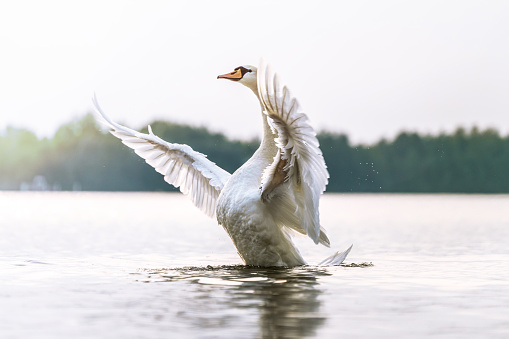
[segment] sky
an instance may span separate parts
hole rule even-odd
[[[251,91],[232,82],[215,78],[240,65],[258,65],[261,57],[270,64],[298,100],[316,130],[346,133],[354,143],[373,143],[383,138],[391,139],[402,130],[436,134],[453,131],[458,127],[496,128],[504,135],[509,135],[509,1],[272,1],[90,1],[13,1],[0,3],[0,133],[8,126],[30,129],[40,136],[52,136],[59,126],[92,111],[91,99],[95,92],[104,111],[115,120],[137,129],[157,119],[206,127],[237,139],[249,139],[262,136],[259,105]]]

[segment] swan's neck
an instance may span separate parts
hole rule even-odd
[[[263,112],[263,106],[261,106],[261,116],[262,120],[263,132],[261,143],[258,151],[267,150],[271,160],[272,161],[277,152],[277,147],[274,140],[276,137],[268,123],[268,118]]]
[[[249,160],[233,174],[232,179],[228,181],[227,186],[232,182],[239,182],[234,180],[238,179],[246,189],[253,189],[258,190],[262,176],[263,171],[273,162],[277,152],[277,147],[274,140],[275,136],[272,132],[267,120],[267,116],[263,112],[263,106],[260,101],[263,132],[261,142],[259,147]],[[255,84],[254,88],[246,86],[253,90],[253,91],[259,100],[259,98],[257,89]],[[236,190],[228,191],[229,192],[236,192]]]
[[[261,143],[258,149],[252,157],[258,159],[262,158],[271,162],[272,162],[274,157],[277,153],[277,147],[274,139],[277,137],[273,133],[271,128],[268,123],[266,114],[264,112],[264,107],[260,99],[257,86],[255,86],[252,88],[248,86],[254,93],[258,99],[260,103],[262,123],[263,133]]]

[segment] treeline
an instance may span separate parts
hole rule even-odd
[[[434,136],[424,136],[414,133],[401,133],[392,141],[383,140],[373,145],[351,145],[346,135],[331,133],[320,133],[318,137],[330,174],[327,192],[447,192],[470,193],[509,193],[509,137],[501,137],[497,131],[489,129],[481,131],[476,128],[467,131],[460,128],[453,133]],[[22,129],[8,128],[0,133],[0,190],[31,189],[83,190],[98,191],[168,191],[174,189],[162,180],[162,176],[157,173],[131,150],[110,134],[101,132],[92,115],[87,115],[83,119],[61,126],[52,138],[39,139],[32,132]],[[210,132],[206,129],[157,121],[151,124],[155,134],[170,142],[188,144],[194,149],[207,155],[210,160],[232,173],[252,155],[258,146],[259,141],[244,142],[228,140],[224,135]]]

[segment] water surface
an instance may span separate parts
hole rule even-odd
[[[413,195],[327,194],[321,201],[321,219],[332,241],[332,249],[316,246],[306,238],[296,239],[309,266],[291,269],[262,269],[243,266],[225,232],[212,220],[204,216],[182,195],[169,193],[42,193],[0,192],[0,338],[380,338],[408,337],[415,338],[508,338],[509,332],[509,195]],[[353,243],[354,247],[344,266],[328,267],[312,266],[336,250],[343,250]]]

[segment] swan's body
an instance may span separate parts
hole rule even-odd
[[[268,68],[260,67],[260,72],[254,66],[240,66],[235,71],[218,77],[236,81],[250,88],[258,98],[262,107],[263,136],[260,147],[245,164],[231,175],[207,159],[203,154],[193,151],[189,146],[167,143],[153,134],[149,127],[149,134],[143,134],[113,122],[102,111],[94,97],[95,107],[111,129],[111,133],[119,138],[165,177],[165,181],[180,188],[184,194],[190,195],[195,205],[211,217],[216,216],[219,224],[223,226],[231,238],[240,256],[247,265],[260,266],[296,266],[307,264],[291,240],[291,233],[307,234],[316,244],[321,243],[329,248],[329,240],[319,222],[318,201],[327,184],[328,174],[314,131],[308,123],[306,115],[301,112],[298,102],[292,97],[286,87],[280,88],[277,78]],[[340,265],[352,247],[341,253],[337,252],[320,264]]]

